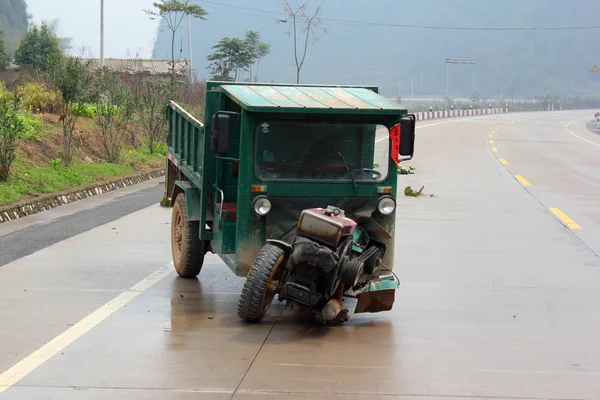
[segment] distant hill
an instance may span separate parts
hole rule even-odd
[[[442,96],[444,91],[445,69],[445,56],[476,58],[477,65],[450,65],[449,96],[454,97],[468,97],[473,90],[485,97],[507,97],[532,98],[541,94],[564,95],[594,95],[600,93],[600,74],[591,74],[592,67],[600,62],[597,49],[600,32],[595,30],[481,31],[473,30],[440,30],[391,27],[382,24],[416,25],[434,27],[507,28],[583,27],[599,25],[600,0],[503,0],[491,1],[457,0],[327,0],[322,14],[328,33],[319,35],[319,40],[315,47],[310,47],[306,65],[302,72],[302,83],[373,84],[380,86],[383,94],[394,96],[400,94],[403,99],[410,98],[413,81],[415,96]],[[194,63],[201,76],[208,77],[206,55],[222,36],[243,36],[246,29],[259,30],[264,41],[271,43],[273,52],[261,63],[260,80],[294,82],[294,72],[291,36],[287,35],[288,24],[275,22],[284,17],[279,0],[220,0],[198,1],[209,13],[207,21],[194,21]],[[170,58],[169,32],[158,32],[154,56]],[[176,43],[183,43],[182,57],[187,57],[187,27],[183,26]],[[373,22],[369,25],[341,21]]]
[[[5,39],[8,51],[12,53],[18,45],[21,38],[27,31],[28,27],[28,19],[27,6],[25,0],[0,0],[0,30],[4,30],[4,39]]]

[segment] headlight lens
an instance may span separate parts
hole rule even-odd
[[[382,197],[379,201],[377,206],[380,213],[384,215],[389,215],[393,213],[396,207],[395,201],[390,197]]]
[[[253,205],[254,210],[257,215],[262,216],[263,216],[269,213],[271,209],[271,202],[265,197],[259,197],[254,200]]]

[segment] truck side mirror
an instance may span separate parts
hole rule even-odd
[[[402,156],[407,156],[412,158],[414,154],[415,146],[416,118],[414,114],[403,116],[400,123],[401,127],[400,149],[399,154]]]
[[[231,117],[230,113],[218,112],[213,115],[211,125],[211,150],[213,154],[218,155],[226,154],[229,150],[231,125]]]

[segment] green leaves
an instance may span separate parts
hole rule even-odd
[[[168,80],[148,80],[145,84],[144,89],[137,108],[138,112],[139,122],[143,128],[145,141],[150,154],[155,154],[159,149],[164,140],[167,129],[167,120],[165,116],[165,109],[167,105],[168,99],[173,93],[173,88],[171,84]]]
[[[225,81],[237,81],[240,72],[249,71],[252,65],[256,63],[260,58],[267,55],[270,51],[270,45],[260,42],[260,34],[256,31],[246,31],[245,39],[228,37],[223,38],[213,47],[214,53],[208,55],[206,59],[210,62],[209,66],[213,75],[213,79]],[[251,75],[250,80],[253,80]]]
[[[60,47],[61,41],[53,31],[46,23],[42,23],[40,27],[33,25],[23,38],[15,52],[15,62],[20,65],[27,66],[44,72],[49,70],[51,59],[62,56],[62,51]]]
[[[47,77],[53,88],[59,92],[63,101],[63,108],[60,116],[63,126],[63,158],[65,166],[69,166],[71,161],[71,143],[76,121],[81,115],[77,112],[74,113],[73,105],[78,104],[82,104],[96,101],[96,94],[93,89],[93,75],[91,70],[89,61],[85,62],[77,58],[65,58],[58,56],[53,56],[49,60]],[[80,110],[80,107],[76,107],[76,111]]]
[[[10,175],[10,170],[16,156],[17,144],[17,139],[21,136],[26,134],[29,128],[26,123],[26,119],[18,113],[18,109],[20,98],[19,90],[14,90],[10,95],[6,96],[0,97],[0,181],[7,181]]]
[[[1,71],[5,70],[11,60],[10,54],[7,52],[4,39],[4,31],[0,29],[0,71]]]
[[[135,109],[135,103],[131,94],[119,78],[106,70],[99,72],[95,90],[99,95],[100,101],[96,104],[97,110],[97,115],[94,121],[94,125],[101,135],[103,139],[103,145],[108,162],[115,162],[119,161],[123,146],[124,137],[126,133],[128,125],[133,118],[133,114]]]
[[[145,12],[150,15],[156,17],[164,17],[168,14],[173,13],[181,13],[197,18],[201,19],[205,19],[205,17],[208,13],[199,5],[191,4],[190,5],[188,1],[184,2],[177,0],[162,0],[159,2],[154,2],[153,5],[156,10],[146,10]]]
[[[204,20],[206,15],[208,14],[203,8],[197,5],[189,3],[189,0],[185,0],[185,2],[177,0],[161,0],[161,1],[153,3],[155,10],[144,10],[152,19],[159,18],[163,19],[171,32],[171,83],[175,85],[175,36],[180,27],[184,17],[188,16]]]

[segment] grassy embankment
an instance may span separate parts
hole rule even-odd
[[[124,147],[119,163],[109,163],[103,160],[103,139],[91,120],[83,117],[78,121],[74,141],[74,158],[70,167],[65,168],[59,159],[62,151],[62,129],[57,115],[47,114],[36,114],[30,116],[33,122],[32,130],[18,140],[18,149],[8,182],[0,182],[0,206],[23,200],[34,198],[43,194],[51,193],[91,183],[136,173],[148,172],[160,168],[164,165],[164,156],[166,148],[161,150],[156,154],[152,154],[142,146],[141,128],[132,123],[128,129],[125,139],[128,143]]]

